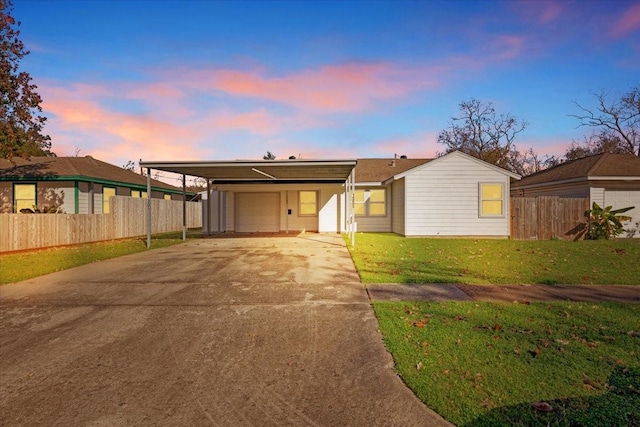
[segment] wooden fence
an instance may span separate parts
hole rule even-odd
[[[566,240],[578,240],[584,238],[586,231],[586,219],[584,214],[589,208],[589,198],[561,198],[554,196],[541,196],[539,197],[514,197],[510,198],[511,206],[511,238],[517,240],[547,240],[556,238]]]
[[[107,214],[0,214],[0,252],[4,252],[73,244],[108,240],[147,235],[147,199],[116,196],[110,199],[111,213]],[[151,199],[152,234],[183,230],[183,202],[158,199]],[[202,210],[200,202],[187,202],[187,228],[202,227]]]

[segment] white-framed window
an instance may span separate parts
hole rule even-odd
[[[504,217],[505,213],[504,192],[504,183],[479,183],[479,202],[480,204],[479,209],[480,217]]]
[[[106,213],[104,214],[110,213],[110,206],[109,201],[110,197],[115,196],[116,196],[116,188],[112,187],[103,187],[103,213]]]
[[[386,216],[386,189],[382,188],[377,189],[356,189],[354,192],[354,211],[356,216]]]
[[[171,194],[167,194],[165,193],[163,197],[165,201],[166,200],[172,200]]]
[[[13,192],[14,196],[14,212],[19,213],[21,209],[33,209],[37,205],[36,194],[36,183],[30,184],[14,184]]]
[[[317,191],[313,191],[301,190],[298,194],[299,204],[299,208],[298,212],[299,216],[317,216]]]

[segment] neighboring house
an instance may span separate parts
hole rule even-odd
[[[28,160],[19,158],[15,158],[10,161],[6,159],[0,159],[0,213],[15,213],[25,208],[58,206],[65,213],[109,213],[109,196],[147,197],[147,178],[139,174],[87,156],[85,157],[32,157]],[[157,180],[151,180],[151,198],[182,200],[182,189],[178,188]]]
[[[392,232],[406,236],[465,236],[508,237],[510,233],[509,199],[510,181],[520,176],[460,152],[454,152],[435,159],[373,159],[321,161],[301,160],[194,162],[140,162],[145,167],[209,178],[211,195],[205,206],[210,205],[209,213],[205,212],[205,222],[211,224],[207,232],[277,232],[300,231],[338,232],[346,231],[350,209],[347,203],[347,194],[353,195],[356,231],[379,232]],[[348,178],[355,165],[355,179],[350,190]]]
[[[525,177],[518,182],[511,183],[511,196],[551,196],[585,198],[589,198],[589,207],[595,202],[602,207],[611,206],[615,209],[636,206],[633,210],[628,211],[625,215],[631,216],[632,220],[627,224],[630,229],[638,229],[640,221],[640,157],[629,154],[617,154],[605,153],[567,162]],[[635,232],[635,237],[640,237],[640,233]]]

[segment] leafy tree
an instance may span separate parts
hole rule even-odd
[[[591,209],[585,212],[585,216],[589,218],[589,230],[588,234],[589,238],[594,240],[603,239],[611,239],[620,234],[624,231],[622,222],[631,220],[632,218],[621,214],[635,208],[633,206],[621,209],[613,210],[611,205],[604,208],[601,207],[594,201]]]
[[[276,157],[272,152],[268,151],[267,150],[267,154],[263,156],[263,160],[275,160],[276,158]]]
[[[42,133],[43,126],[47,118],[39,115],[42,110],[40,104],[42,99],[36,91],[37,86],[31,83],[32,79],[28,73],[19,69],[19,61],[30,53],[25,50],[23,42],[19,38],[20,32],[18,28],[22,24],[11,16],[13,8],[11,0],[0,0],[0,95],[1,99],[0,110],[0,157],[4,158],[21,157],[27,158],[34,155],[44,155],[55,156],[50,150],[51,144],[49,136]]]
[[[517,151],[514,142],[517,135],[528,127],[527,121],[520,120],[508,114],[497,114],[492,103],[485,103],[473,98],[459,104],[460,116],[452,118],[447,129],[443,130],[438,134],[437,142],[446,146],[445,151],[440,155],[458,150],[498,166],[518,172],[524,170],[523,155]]]
[[[576,143],[573,151],[568,150],[567,154],[572,157],[582,154],[582,149],[588,155],[606,152],[634,154],[640,156],[640,87],[634,87],[617,99],[610,101],[608,95],[603,92],[594,94],[597,103],[597,107],[587,108],[575,103],[582,113],[569,115],[578,119],[580,126],[594,127],[597,131],[581,143]]]

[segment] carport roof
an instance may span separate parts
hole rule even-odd
[[[222,161],[141,161],[139,166],[148,168],[181,174],[206,178],[218,183],[309,183],[313,182],[334,183],[344,183],[351,173],[357,163],[356,159],[329,160],[292,159],[290,160],[244,160]]]

